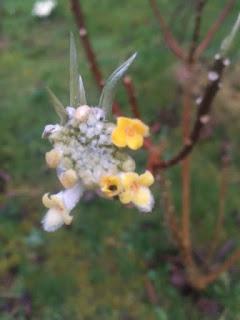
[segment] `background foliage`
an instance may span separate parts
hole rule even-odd
[[[154,212],[149,215],[141,215],[134,209],[126,209],[114,201],[108,202],[90,195],[75,211],[74,224],[69,228],[63,228],[52,235],[42,231],[40,221],[44,211],[40,201],[42,193],[60,188],[54,173],[47,169],[44,160],[44,154],[50,147],[41,137],[43,127],[48,123],[54,123],[56,118],[45,90],[46,83],[68,105],[68,49],[69,29],[77,34],[67,1],[60,0],[55,13],[48,19],[40,20],[31,16],[33,1],[5,0],[0,5],[0,75],[1,114],[0,119],[0,168],[1,172],[0,217],[0,309],[1,319],[126,319],[155,319],[159,320],[176,319],[237,319],[240,315],[240,279],[238,269],[231,270],[231,274],[225,274],[201,296],[179,291],[171,282],[171,260],[176,254],[164,226],[159,190],[155,189],[156,203]],[[82,2],[87,20],[89,34],[105,76],[134,51],[138,51],[139,55],[130,72],[135,82],[141,109],[145,119],[151,122],[170,114],[174,124],[170,126],[169,121],[162,120],[161,129],[154,138],[167,141],[169,155],[176,149],[181,137],[178,125],[181,112],[181,103],[176,90],[175,70],[178,66],[171,54],[166,48],[147,1],[143,0],[101,1],[90,0]],[[193,154],[192,177],[192,188],[193,236],[196,246],[202,251],[210,240],[218,204],[219,181],[219,153],[222,140],[226,138],[231,141],[232,153],[232,162],[226,212],[226,229],[222,239],[223,245],[230,236],[235,246],[239,244],[239,187],[240,183],[239,168],[239,143],[238,134],[240,115],[237,110],[232,118],[231,100],[228,114],[220,118],[213,134],[202,142]],[[159,4],[178,39],[187,45],[191,33],[193,1],[183,0],[166,1],[160,0]],[[99,94],[95,87],[82,49],[79,44],[81,74],[85,80],[89,104],[97,104]],[[239,3],[225,22],[205,56],[206,65],[217,50],[222,39],[229,31],[240,8]],[[216,17],[225,1],[213,0],[207,4],[204,16],[202,35]],[[173,192],[176,208],[180,209],[180,178],[179,167],[168,171],[173,183]],[[126,115],[130,115],[128,102],[123,88],[119,88],[118,97]],[[158,297],[158,304],[151,303],[149,283],[153,284]],[[232,55],[234,70],[239,60],[239,40]],[[139,172],[145,165],[145,155],[141,150],[138,154]],[[4,190],[4,175],[9,175],[8,190]],[[239,92],[239,83],[234,92]],[[232,76],[230,70],[226,78]]]

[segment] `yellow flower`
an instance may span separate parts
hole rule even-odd
[[[140,148],[143,144],[143,138],[149,135],[149,127],[144,124],[141,120],[136,119],[132,119],[125,117],[118,117],[117,122],[117,127],[113,130],[112,135],[112,140],[113,144],[120,148],[128,146],[131,149],[135,150]]]
[[[117,176],[103,176],[100,181],[100,186],[102,193],[108,197],[113,197],[119,194],[121,190],[121,181],[119,177]]]
[[[132,203],[140,210],[143,211],[148,212],[152,210],[154,204],[154,200],[150,190],[149,191],[149,186],[153,184],[154,178],[152,174],[147,170],[144,174],[140,175],[134,172],[123,173],[121,176],[122,186],[123,184],[124,191],[119,194],[119,198],[121,202],[125,204]]]

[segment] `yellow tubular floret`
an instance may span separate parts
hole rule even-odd
[[[108,197],[113,197],[119,194],[121,190],[121,181],[119,177],[117,176],[103,176],[100,181],[100,186],[102,193]]]

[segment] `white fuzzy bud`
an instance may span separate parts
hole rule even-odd
[[[73,169],[70,169],[62,173],[59,177],[59,179],[62,185],[67,189],[72,187],[77,183],[78,179],[78,177],[76,173]]]
[[[135,161],[131,158],[130,157],[122,163],[122,170],[126,172],[130,172],[135,171],[136,166]]]
[[[60,228],[64,223],[64,221],[63,217],[61,213],[58,209],[54,208],[50,208],[42,220],[43,229],[48,232],[53,232]]]
[[[61,128],[61,126],[57,124],[58,125],[53,125],[49,124],[51,125],[46,125],[42,134],[42,138],[45,138],[49,136],[54,133],[58,132]]]
[[[86,121],[90,113],[90,109],[91,110],[89,106],[85,105],[81,106],[76,109],[74,116],[76,120],[77,119],[79,122],[83,122]]]
[[[45,156],[46,162],[49,168],[56,168],[59,164],[62,157],[62,152],[58,151],[60,150],[52,149],[51,151],[47,152],[46,152]]]
[[[70,119],[72,119],[74,116],[76,109],[72,107],[68,106],[67,108],[66,106],[66,111],[69,118]]]

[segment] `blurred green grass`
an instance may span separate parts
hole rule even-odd
[[[46,169],[44,154],[50,147],[47,142],[41,140],[42,129],[48,123],[54,123],[56,118],[45,90],[46,85],[50,86],[64,103],[68,103],[68,41],[70,29],[77,33],[67,1],[61,0],[53,16],[44,20],[35,19],[30,15],[34,1],[5,0],[1,5],[0,46],[0,96],[1,100],[0,135],[0,169],[11,176],[10,187],[22,190],[20,195],[11,197],[0,209],[0,276],[1,282],[0,301],[1,319],[27,319],[27,308],[31,309],[30,319],[114,319],[213,319],[199,312],[191,298],[183,296],[169,283],[169,263],[160,260],[157,266],[147,272],[144,263],[172,250],[172,245],[165,229],[158,189],[155,211],[150,215],[139,215],[135,209],[126,209],[116,203],[98,199],[78,205],[72,228],[64,228],[53,234],[46,234],[41,230],[40,221],[44,211],[40,201],[42,193],[55,190],[59,187],[54,173]],[[173,93],[176,86],[172,71],[175,60],[166,48],[147,2],[143,0],[123,0],[119,2],[108,0],[90,0],[82,2],[86,17],[89,34],[105,77],[121,62],[134,51],[140,52],[130,72],[135,82],[141,110],[146,120],[153,121],[159,111],[170,106],[176,99]],[[194,152],[192,164],[192,189],[193,237],[196,245],[202,247],[211,239],[211,230],[214,223],[218,205],[219,177],[218,157],[220,140],[228,129],[223,127],[223,132],[217,132],[211,140],[203,144]],[[239,275],[235,275],[226,282],[224,277],[206,291],[205,296],[218,300],[226,312],[226,319],[235,319],[240,316],[240,292]],[[159,4],[177,36],[186,46],[191,33],[192,17],[192,6],[190,1],[175,0],[170,2],[161,0]],[[227,234],[239,241],[239,234],[233,214],[239,207],[239,151],[238,132],[233,129],[229,134],[234,146],[234,157],[233,174],[237,178],[230,185],[227,202]],[[81,45],[79,45],[80,70],[86,84],[89,104],[96,104],[99,94],[96,89]],[[222,38],[230,30],[240,6],[238,3],[235,10],[226,21],[206,54],[207,59],[216,52]],[[208,3],[203,23],[203,35],[225,2],[215,0]],[[173,193],[177,209],[181,206],[181,189],[179,167],[168,171],[173,183]],[[144,286],[145,276],[152,280],[159,295],[160,307],[149,303]],[[166,129],[170,151],[176,149],[180,138],[179,129]],[[128,103],[123,88],[119,88],[117,97],[126,114],[130,115]],[[145,166],[145,155],[139,151],[139,170]],[[239,59],[239,45],[232,55],[235,62]],[[175,112],[180,114],[181,103],[177,101]]]

